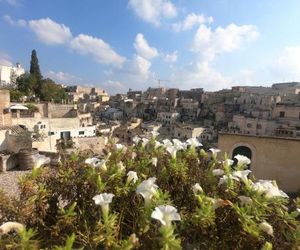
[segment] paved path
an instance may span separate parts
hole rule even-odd
[[[10,197],[17,197],[19,196],[18,183],[19,178],[30,172],[31,170],[22,171],[20,170],[13,170],[5,172],[0,172],[0,189],[1,189]]]

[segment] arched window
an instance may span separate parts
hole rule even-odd
[[[240,146],[236,147],[233,151],[232,156],[232,160],[234,160],[234,164],[233,165],[234,167],[237,163],[237,161],[234,157],[239,154],[245,156],[251,160],[252,156],[252,152],[250,148],[245,146]],[[250,169],[250,165],[248,165],[248,169]]]

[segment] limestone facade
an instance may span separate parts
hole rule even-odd
[[[260,179],[268,179],[275,180],[280,188],[287,192],[292,193],[300,191],[300,163],[299,159],[300,151],[300,140],[293,138],[285,138],[262,136],[243,135],[239,134],[219,133],[218,142],[218,146],[223,152],[227,152],[229,157],[232,158],[234,153],[240,153],[242,154],[246,152],[251,153],[251,162],[250,169],[255,178]]]

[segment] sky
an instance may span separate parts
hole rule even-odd
[[[129,88],[139,90],[160,86],[183,89],[202,88],[208,92],[239,85],[269,86],[276,82],[300,81],[300,75],[300,0],[294,0],[162,0],[111,0],[107,1],[87,0],[0,0],[0,65],[12,65],[19,61],[25,69],[29,69],[31,51],[36,48],[42,74],[60,83],[71,85],[79,84],[85,86],[102,87],[111,94],[127,92]]]

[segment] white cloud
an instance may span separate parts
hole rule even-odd
[[[0,0],[0,4],[1,2],[5,2],[12,6],[19,6],[21,4],[22,0]]]
[[[102,39],[83,34],[80,34],[71,41],[71,48],[81,54],[86,55],[92,55],[99,63],[106,64],[110,64],[116,66],[121,66],[125,60],[125,58],[116,53],[110,46],[110,45],[103,41]]]
[[[28,25],[30,29],[34,32],[40,41],[48,45],[67,45],[80,54],[87,55],[91,55],[95,58],[97,62],[104,64],[108,64],[116,66],[121,66],[126,59],[115,52],[108,43],[99,38],[83,34],[73,37],[70,28],[62,24],[58,23],[54,21],[49,18],[43,18],[38,20],[32,20],[28,21]],[[27,23],[26,21],[21,19],[15,22],[9,15],[4,16],[5,21],[15,26],[20,26],[25,27]]]
[[[176,16],[177,16],[177,10],[175,6],[176,5],[173,5],[171,1],[167,0],[130,0],[129,2],[129,6],[133,9],[137,16],[138,16],[145,21],[151,23],[155,25],[159,25],[162,19],[167,18],[172,18]]]
[[[206,17],[205,15],[201,14],[190,13],[190,14],[185,17],[185,18],[182,22],[174,23],[172,26],[174,30],[176,32],[189,30],[193,28],[194,26],[203,24],[207,23],[209,24],[213,22],[213,17]]]
[[[11,61],[11,57],[7,54],[3,52],[0,51],[0,65],[3,66],[11,66],[13,65]]]
[[[231,78],[223,76],[222,74],[211,67],[209,63],[205,62],[199,62],[197,63],[192,63],[184,68],[177,70],[171,75],[171,79],[172,83],[180,88],[184,87],[185,89],[196,88],[203,88],[210,91],[219,90],[225,88],[229,88],[232,82]]]
[[[243,69],[239,71],[236,77],[234,77],[234,83],[237,85],[251,85],[256,83],[257,81],[255,79],[255,72],[251,70],[247,69]]]
[[[125,85],[119,81],[109,80],[100,85],[104,88],[104,89],[110,93],[113,92],[113,93],[120,92],[121,92],[127,89]]]
[[[133,59],[134,60],[128,61],[128,73],[131,74],[136,81],[140,82],[144,81],[148,79],[150,74],[151,62],[144,58],[138,55],[135,55]]]
[[[156,48],[150,46],[147,41],[144,37],[143,34],[139,33],[136,37],[135,39],[134,46],[137,53],[141,56],[147,59],[151,59],[158,56],[159,54]]]
[[[4,15],[3,18],[6,22],[13,26],[22,27],[26,27],[27,23],[25,20],[21,19],[16,20],[16,21],[12,19],[9,15]]]
[[[45,76],[50,78],[59,83],[73,83],[78,81],[82,79],[66,72],[61,72],[63,71],[57,72],[50,70],[45,75]]]
[[[63,24],[60,24],[55,22],[49,18],[42,18],[44,19],[34,20],[28,21],[30,29],[36,34],[39,40],[46,44],[51,45],[60,44],[64,44],[68,43],[72,36],[71,32],[69,28]]]
[[[134,55],[132,59],[128,60],[126,60],[122,68],[116,68],[111,72],[113,73],[109,76],[110,80],[114,75],[124,86],[124,88],[142,89],[146,86],[146,82],[149,80],[152,74],[151,69],[151,62],[144,58],[138,55]]]
[[[164,60],[166,63],[170,63],[171,64],[176,62],[178,58],[178,52],[177,50],[172,53],[168,54],[165,55]]]
[[[290,81],[295,80],[299,81],[300,77],[300,46],[289,46],[285,48],[284,48],[283,52],[279,55],[272,66],[270,66],[273,75],[275,75],[281,80],[285,79]]]
[[[251,25],[246,25],[238,26],[234,24],[231,24],[224,28],[223,27],[219,27],[214,31],[211,30],[211,28],[203,24],[198,28],[194,38],[192,46],[192,51],[201,54],[205,60],[213,60],[216,55],[223,53],[230,52],[234,50],[238,49],[246,42],[250,42],[256,40],[259,34],[255,26]]]

